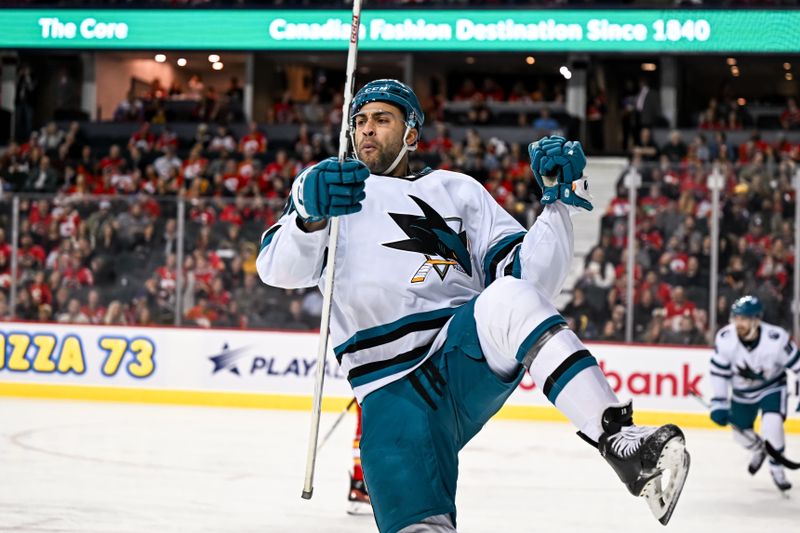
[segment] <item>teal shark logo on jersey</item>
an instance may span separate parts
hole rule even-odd
[[[755,381],[760,380],[765,380],[764,371],[757,371],[751,367],[747,362],[743,362],[743,366],[738,366],[736,369],[738,374],[742,377],[746,379]]]
[[[411,279],[412,284],[424,281],[431,270],[435,271],[443,281],[450,268],[455,268],[472,277],[472,267],[466,231],[461,230],[457,232],[448,225],[447,220],[462,222],[458,219],[445,219],[424,201],[412,195],[408,195],[422,210],[422,215],[416,215],[389,213],[391,217],[410,239],[386,243],[382,245],[395,249],[423,254],[427,259]]]

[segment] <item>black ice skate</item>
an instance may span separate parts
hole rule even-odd
[[[654,516],[664,525],[669,522],[684,485],[690,464],[690,457],[685,448],[685,439],[683,433],[677,426],[669,424],[659,427],[644,427],[634,426],[632,420],[632,405],[630,401],[626,404],[609,406],[603,413],[602,422],[604,432],[597,444],[581,434],[584,439],[595,445],[633,495],[645,498]]]
[[[792,484],[787,480],[784,468],[772,466],[770,469],[770,471],[773,481],[778,489],[783,493],[787,493],[792,487]]]
[[[349,505],[347,512],[352,515],[366,515],[373,513],[370,500],[364,480],[356,480],[351,474],[350,481],[350,489],[348,497]]]

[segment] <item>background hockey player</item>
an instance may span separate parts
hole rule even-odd
[[[690,464],[681,430],[672,425],[650,428],[633,426],[631,404],[619,404],[593,356],[566,325],[552,303],[564,281],[573,252],[572,214],[592,207],[583,173],[586,161],[580,143],[549,136],[530,146],[532,170],[543,193],[544,210],[528,232],[506,213],[476,180],[463,174],[427,168],[415,175],[409,172],[408,153],[417,147],[424,116],[414,91],[396,80],[376,80],[365,85],[354,97],[349,119],[355,159],[328,159],[301,172],[295,179],[285,214],[263,236],[256,266],[263,282],[280,287],[306,287],[324,284],[324,270],[333,265],[335,276],[330,331],[336,355],[363,409],[362,466],[379,530],[385,533],[404,531],[455,531],[455,497],[459,450],[482,428],[518,385],[526,369],[549,400],[571,420],[585,440],[597,447],[632,493],[646,498],[655,516],[663,523],[669,521]],[[326,256],[328,217],[342,217],[335,261]],[[661,484],[663,468],[670,470],[669,483]]]
[[[780,327],[761,321],[763,306],[756,296],[743,296],[734,302],[731,308],[731,323],[720,329],[715,338],[715,352],[711,359],[711,380],[713,391],[710,416],[713,421],[722,426],[730,424],[735,427],[734,438],[753,453],[748,469],[754,475],[761,467],[767,455],[762,438],[769,442],[780,454],[784,452],[784,425],[787,409],[787,369],[800,373],[800,354],[786,331]],[[770,457],[770,472],[777,487],[782,491],[787,491],[792,487],[782,466]],[[755,419],[760,411],[762,416],[760,438],[753,430]]]
[[[348,513],[357,515],[364,514],[371,514],[372,510],[367,489],[365,484],[360,454],[360,443],[362,435],[362,413],[360,405],[356,404],[356,414],[357,420],[355,434],[353,442],[353,470],[350,477],[350,488],[348,494],[348,503],[349,501]]]

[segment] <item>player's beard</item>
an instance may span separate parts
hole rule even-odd
[[[373,140],[368,141],[377,147],[371,154],[365,156],[360,149],[358,155],[360,160],[366,165],[372,174],[377,175],[383,175],[394,161],[403,146],[402,139],[385,147]]]
[[[758,327],[758,325],[754,319],[748,324],[735,324],[736,331],[738,336],[742,339],[747,341],[751,340],[755,338]]]

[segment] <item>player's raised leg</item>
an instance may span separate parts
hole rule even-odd
[[[481,348],[492,371],[503,379],[509,379],[518,374],[520,364],[524,365],[547,398],[578,428],[582,437],[598,449],[633,495],[646,498],[654,515],[664,524],[668,523],[684,484],[689,465],[683,433],[677,426],[641,427],[633,425],[631,403],[620,404],[591,353],[568,327],[551,302],[532,282],[508,277],[496,281],[479,296],[475,305],[475,317]],[[669,472],[668,481],[664,482],[664,472]]]

